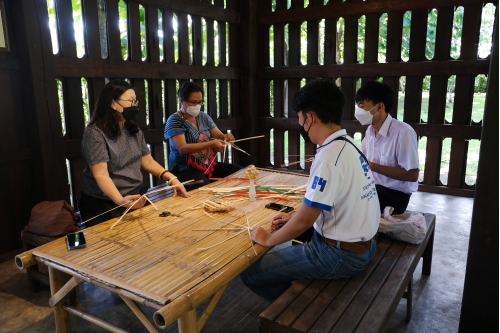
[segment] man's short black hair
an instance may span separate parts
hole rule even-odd
[[[385,82],[375,81],[370,81],[365,84],[357,91],[356,95],[355,102],[358,103],[365,101],[371,101],[374,105],[383,102],[385,106],[385,110],[388,114],[391,111],[394,103],[394,92],[392,88],[389,84]]]
[[[311,111],[315,112],[322,123],[327,124],[333,123],[339,125],[340,125],[344,105],[346,100],[345,96],[341,90],[332,79],[318,79],[308,83],[304,86],[295,94],[293,102],[293,108],[295,112],[301,111],[305,113]]]

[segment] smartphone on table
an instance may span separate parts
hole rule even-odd
[[[78,232],[69,234],[66,235],[66,243],[68,250],[72,250],[74,249],[86,247],[86,242],[85,237],[83,231]]]
[[[292,211],[294,208],[290,206],[283,205],[275,203],[268,203],[270,204],[266,204],[265,207],[271,209],[278,211],[284,212],[286,213]]]

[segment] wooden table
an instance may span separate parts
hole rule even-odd
[[[271,217],[277,212],[263,207],[270,202],[279,202],[298,208],[300,200],[285,202],[274,199],[261,199],[251,202],[246,198],[234,202],[236,209],[225,213],[208,213],[199,208],[202,201],[214,199],[216,195],[205,189],[211,187],[225,188],[248,185],[249,181],[220,181],[191,192],[192,198],[174,197],[156,202],[157,210],[151,205],[126,215],[124,219],[112,229],[109,228],[119,219],[113,219],[84,230],[87,243],[87,248],[67,251],[64,237],[17,256],[16,263],[20,269],[32,265],[37,261],[45,263],[49,268],[51,295],[50,303],[54,308],[57,332],[71,332],[69,314],[73,313],[110,331],[123,332],[125,331],[89,314],[83,312],[67,302],[68,295],[82,280],[113,292],[121,297],[150,332],[157,332],[156,328],[135,303],[156,309],[153,320],[158,327],[163,328],[178,320],[179,332],[199,332],[210,315],[228,283],[264,254],[268,249],[258,245],[252,246],[246,226],[260,225],[269,230]],[[259,175],[256,181],[257,185],[289,185],[293,187],[307,184],[307,176],[296,174],[259,169]],[[198,319],[196,315],[196,307],[212,296],[203,315]],[[162,211],[169,211],[172,215],[165,217],[158,216]],[[244,169],[232,177],[245,177]]]

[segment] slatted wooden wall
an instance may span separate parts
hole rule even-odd
[[[4,94],[0,109],[0,180],[3,185],[0,203],[2,233],[0,255],[20,247],[19,231],[27,224],[31,208],[42,200],[70,200],[65,161],[69,159],[74,195],[79,193],[83,166],[80,144],[85,122],[81,80],[85,77],[90,110],[107,78],[129,78],[135,86],[142,108],[148,103],[149,119],[143,111],[138,119],[154,156],[161,164],[164,160],[163,137],[163,119],[177,110],[176,82],[190,79],[207,82],[207,110],[222,131],[229,129],[239,138],[267,134],[267,139],[243,141],[241,146],[253,156],[234,153],[233,161],[243,165],[271,166],[271,147],[275,168],[285,163],[285,155],[314,154],[315,145],[307,145],[301,151],[296,118],[290,103],[303,81],[321,77],[338,77],[347,96],[354,96],[357,80],[365,81],[381,77],[397,90],[400,76],[406,76],[404,120],[414,127],[418,135],[427,137],[425,175],[420,190],[471,196],[475,191],[463,182],[469,139],[480,139],[482,126],[471,121],[471,107],[475,75],[488,73],[490,59],[477,58],[481,13],[484,3],[477,0],[422,0],[407,2],[397,0],[331,1],[310,0],[306,9],[303,0],[276,0],[276,11],[272,11],[272,0],[247,1],[230,0],[189,0],[175,1],[147,0],[127,1],[128,19],[128,58],[123,60],[118,22],[118,0],[81,0],[84,25],[85,55],[79,59],[73,35],[73,18],[70,0],[55,0],[60,53],[53,55],[46,2],[37,0],[5,0],[11,50],[0,54],[0,87]],[[464,15],[460,57],[455,61],[449,57],[451,20],[454,7],[464,6]],[[427,13],[432,7],[438,10],[436,48],[433,60],[426,60],[424,54]],[[444,187],[438,180],[443,138],[452,138],[449,183]],[[388,13],[386,63],[377,63],[378,19],[382,13]],[[456,75],[456,89],[452,122],[448,124],[443,117],[446,81],[450,75]],[[403,13],[412,10],[409,62],[401,60]],[[351,134],[365,132],[353,117],[354,103],[351,97],[344,110],[342,126]],[[427,124],[421,121],[422,83],[426,75],[431,76],[430,107]],[[344,62],[337,65],[335,51],[336,23],[341,16],[344,20]],[[362,65],[357,62],[358,18],[366,14],[365,58]],[[147,57],[142,60],[140,27],[140,8],[145,10],[146,43]],[[62,83],[66,134],[63,138],[56,79]],[[308,44],[306,61],[302,64],[300,38],[302,22],[306,22]],[[198,41],[202,33],[201,18],[206,20],[207,46],[207,63],[201,63],[203,49]],[[159,9],[163,18],[163,60],[159,56],[159,36],[155,33]],[[175,60],[172,22],[174,13],[178,20],[179,59]],[[213,22],[217,23],[220,37],[218,49],[229,48],[228,60],[224,51],[216,58]],[[193,51],[190,55],[187,15],[191,15]],[[324,43],[319,42],[318,21],[325,19]],[[270,54],[269,32],[272,25],[274,34],[274,54]],[[273,85],[274,117],[270,112],[270,81]],[[105,36],[100,32],[101,13],[105,13]],[[302,168],[298,164],[287,168],[306,173],[310,164]],[[323,65],[317,64],[320,46],[323,50]],[[289,163],[297,160],[299,156],[288,156]],[[290,36],[285,45],[285,25]],[[268,142],[273,129],[274,146]],[[229,38],[225,39],[226,22]]]
[[[118,25],[119,11],[118,0],[105,0],[101,9],[97,0],[82,0],[82,10],[84,25],[85,53],[82,59],[77,57],[73,26],[71,0],[55,0],[56,20],[58,26],[60,51],[54,57],[54,78],[62,82],[67,133],[65,139],[65,157],[69,160],[74,194],[79,195],[82,179],[83,162],[80,145],[85,123],[82,96],[81,77],[88,81],[88,104],[91,112],[99,93],[108,78],[128,78],[134,86],[141,111],[137,117],[138,123],[144,133],[154,158],[161,164],[165,164],[164,133],[165,120],[178,110],[177,85],[191,79],[202,85],[205,79],[207,84],[207,104],[203,107],[223,132],[230,130],[237,136],[242,123],[239,115],[240,75],[239,51],[240,43],[238,36],[240,27],[240,17],[237,0],[228,0],[224,9],[224,0],[208,1],[192,0],[172,3],[158,0],[127,1],[128,44],[127,51],[128,57],[124,60]],[[140,28],[142,7],[145,14],[146,46],[147,59],[143,59]],[[162,15],[163,43],[164,56],[160,61],[158,26],[159,15]],[[106,20],[107,27],[105,39],[108,45],[101,45],[102,33],[99,29],[99,20]],[[177,22],[178,56],[177,62],[175,56],[173,19]],[[207,45],[203,45],[202,17],[206,22]],[[218,28],[218,55],[215,51],[214,21]],[[153,184],[149,184],[149,175],[145,173],[145,188],[158,184],[159,180],[153,178]],[[203,63],[202,57],[203,47],[207,49],[207,62]],[[103,46],[109,56],[103,59],[101,50]],[[191,35],[188,28],[188,15],[191,15]],[[233,154],[233,162],[238,162],[239,155]],[[149,120],[146,114],[146,105],[149,112]],[[227,23],[229,40],[226,38]],[[226,59],[226,48],[230,59]],[[230,95],[231,105],[227,102]],[[192,51],[189,47],[192,40]]]
[[[310,0],[306,9],[303,0],[292,0],[287,10],[287,0],[276,0],[276,8],[273,12],[270,0],[264,0],[260,3],[258,20],[259,56],[258,76],[259,84],[259,116],[264,127],[261,131],[269,137],[272,129],[274,133],[274,167],[279,168],[284,161],[284,132],[288,130],[289,162],[293,162],[298,154],[297,117],[293,111],[291,101],[303,78],[308,80],[320,77],[341,78],[341,86],[348,99],[343,114],[342,126],[351,135],[364,132],[366,128],[360,125],[354,117],[356,80],[361,79],[362,83],[381,77],[397,91],[400,77],[406,77],[403,121],[409,123],[420,137],[427,137],[425,172],[419,190],[458,195],[473,196],[475,187],[465,184],[466,163],[468,148],[468,140],[481,138],[481,123],[477,124],[471,120],[471,114],[475,77],[480,74],[488,74],[490,59],[479,59],[478,54],[479,32],[483,1],[424,0],[407,2],[394,0],[354,0],[345,2],[341,0]],[[459,5],[464,7],[463,29],[460,56],[456,61],[450,55],[454,10]],[[435,8],[438,12],[434,57],[428,61],[425,54],[428,12]],[[401,59],[403,16],[406,11],[412,11],[409,60],[405,62]],[[386,63],[378,63],[379,23],[380,16],[388,12]],[[442,155],[442,143],[445,138],[452,139],[448,181],[445,186],[439,181]],[[451,75],[456,75],[455,97],[452,122],[448,123],[445,119],[446,97],[448,80]],[[335,50],[337,19],[344,18],[344,58],[341,64],[336,63]],[[428,118],[427,122],[421,121],[422,84],[425,76],[431,76]],[[358,63],[357,55],[358,39],[358,17],[366,14],[366,25],[363,63]],[[304,21],[307,25],[307,63],[300,63],[300,27]],[[319,35],[318,22],[325,18],[324,65],[318,63]],[[261,164],[271,166],[269,140],[261,141]],[[274,117],[270,115],[269,87],[272,80],[274,87]],[[272,27],[274,34],[274,54],[269,54],[269,31]],[[314,144],[307,144],[302,156],[314,154]],[[284,64],[285,42],[289,44],[289,64]],[[296,164],[287,168],[308,171],[309,165],[302,168]],[[288,117],[284,116],[285,95],[288,99]],[[289,39],[285,40],[283,30],[288,23]],[[392,111],[392,117],[397,117],[397,106]],[[270,66],[269,57],[274,57],[274,66]],[[285,80],[289,82],[287,88],[282,84]]]

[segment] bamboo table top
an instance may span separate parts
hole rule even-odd
[[[259,198],[251,203],[248,198],[238,201],[233,201],[236,209],[225,213],[205,213],[203,209],[199,209],[201,201],[213,199],[218,195],[204,189],[208,187],[229,188],[240,186],[248,186],[248,181],[234,180],[232,181],[218,181],[191,192],[192,198],[172,197],[155,203],[158,211],[151,205],[127,214],[113,229],[109,229],[118,219],[116,218],[84,230],[87,243],[86,248],[67,251],[65,239],[61,238],[37,248],[32,254],[36,257],[54,263],[93,281],[123,290],[160,307],[173,301],[184,294],[214,286],[214,279],[226,285],[234,276],[234,272],[240,273],[270,249],[256,245],[252,248],[248,231],[238,226],[247,227],[246,213],[250,226],[260,225],[269,231],[271,218],[278,213],[264,207],[267,203],[277,202],[297,208],[290,214],[295,212],[300,204],[300,199],[286,202],[268,198]],[[259,186],[288,185],[295,187],[306,184],[308,176],[298,174],[260,169],[256,182]],[[159,213],[167,211],[174,215],[160,218]],[[233,175],[235,177],[245,177],[245,169]],[[226,270],[231,270],[233,275],[224,274]],[[213,293],[209,289],[205,293]]]

